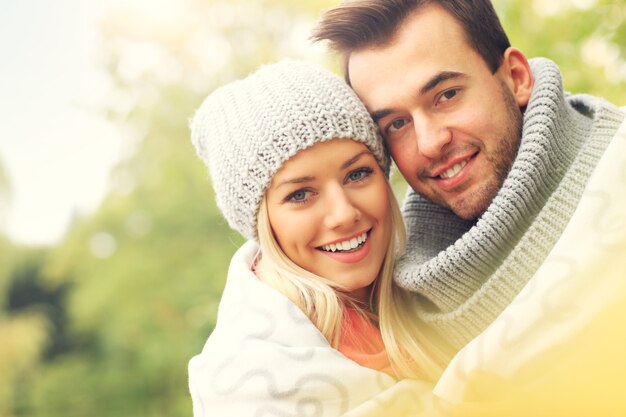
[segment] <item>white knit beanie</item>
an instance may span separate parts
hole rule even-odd
[[[217,204],[230,226],[248,239],[256,238],[257,215],[261,200],[274,175],[286,161],[301,151],[315,144],[337,138],[348,138],[365,144],[372,152],[386,175],[389,171],[389,158],[378,135],[376,127],[364,106],[346,83],[331,72],[311,63],[289,61],[281,62],[264,66],[246,78],[220,87],[207,97],[192,120],[192,141],[199,156],[209,168]]]

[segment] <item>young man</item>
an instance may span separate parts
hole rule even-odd
[[[407,258],[401,263],[397,282],[423,296],[420,314],[460,347],[483,330],[512,300],[544,261],[574,212],[587,181],[623,119],[624,112],[600,99],[587,96],[564,96],[558,67],[548,60],[528,61],[520,51],[511,47],[490,1],[352,0],[324,13],[314,34],[315,39],[328,39],[343,58],[346,78],[371,112],[396,164],[413,191],[405,202],[405,216],[411,238]]]
[[[548,59],[527,60],[523,53],[512,47],[489,0],[349,0],[323,14],[312,38],[327,41],[341,56],[346,78],[371,113],[398,168],[411,187],[403,208],[409,236],[407,254],[397,267],[397,283],[417,293],[417,314],[460,349],[482,332],[493,335],[493,327],[502,326],[493,339],[528,348],[528,340],[550,340],[551,334],[565,335],[545,325],[559,316],[570,328],[569,335],[601,316],[597,307],[587,308],[587,301],[613,297],[607,305],[622,299],[622,287],[614,288],[611,279],[618,280],[626,268],[626,239],[625,211],[626,174],[608,167],[624,166],[623,152],[626,133],[625,111],[595,96],[564,94],[559,68]],[[581,295],[576,301],[587,309],[570,322],[570,294]],[[512,312],[526,297],[532,301],[527,308],[545,307],[531,319],[528,310]],[[552,315],[551,292],[563,294],[561,315]],[[595,275],[601,273],[606,293],[592,295]],[[497,370],[507,358],[504,348],[491,357]],[[590,201],[600,196],[602,211],[589,208]],[[574,282],[578,292],[564,288]],[[516,358],[528,358],[525,353],[515,352]],[[556,275],[563,279],[557,283],[549,280]],[[473,358],[484,359],[484,349]],[[551,268],[561,260],[563,269]],[[611,251],[602,245],[611,241]]]

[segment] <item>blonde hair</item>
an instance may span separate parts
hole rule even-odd
[[[349,305],[362,315],[378,322],[385,347],[394,371],[401,377],[436,380],[451,357],[442,340],[412,313],[414,307],[411,294],[393,283],[393,269],[396,258],[404,251],[406,236],[405,227],[397,201],[388,183],[387,189],[392,230],[389,244],[378,276],[371,287],[369,307],[352,299],[334,282],[302,268],[293,262],[281,249],[272,231],[267,210],[267,203],[265,197],[261,201],[258,216],[257,229],[260,246],[260,261],[257,266],[257,272],[263,281],[285,295],[305,313],[333,347],[337,348],[341,331],[341,326],[345,305]]]

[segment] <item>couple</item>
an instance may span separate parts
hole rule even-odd
[[[212,92],[194,117],[191,135],[199,155],[209,167],[217,203],[231,226],[250,240],[232,258],[216,327],[201,354],[190,360],[189,373],[195,416],[236,416],[435,415],[463,402],[486,386],[495,388],[479,398],[498,396],[506,386],[523,401],[511,400],[518,411],[550,398],[545,389],[558,385],[578,394],[585,388],[572,364],[583,365],[588,358],[616,358],[618,350],[594,350],[595,342],[623,346],[624,326],[614,319],[623,300],[626,194],[624,111],[596,97],[564,94],[558,67],[547,59],[528,60],[519,50],[511,47],[489,0],[423,1],[350,0],[324,14],[313,37],[328,40],[343,58],[346,83],[326,71],[308,64],[287,61],[263,67],[247,78]],[[389,153],[411,187],[401,216],[388,184]],[[540,370],[561,363],[568,364],[539,379]],[[597,361],[601,368],[623,369],[623,364]],[[574,396],[576,407],[588,405],[581,394]],[[503,384],[488,385],[492,376]]]

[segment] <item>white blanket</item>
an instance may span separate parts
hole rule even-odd
[[[248,242],[240,248],[231,261],[227,282],[219,308],[217,323],[201,354],[192,358],[189,364],[189,381],[195,417],[291,416],[296,417],[319,416],[340,416],[395,385],[395,380],[386,374],[360,366],[331,347],[318,330],[302,312],[283,295],[261,282],[249,269],[257,247],[254,242]]]

